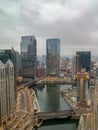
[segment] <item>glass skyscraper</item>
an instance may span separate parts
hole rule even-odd
[[[36,51],[37,42],[35,38],[35,36],[23,36],[22,38],[21,36],[21,41],[20,45],[21,51],[21,56],[22,70],[22,76],[25,78],[31,78],[35,79],[36,77],[36,67],[37,63],[36,65],[37,61],[37,49]]]
[[[79,51],[77,52],[76,53],[76,72],[80,72],[82,68],[85,68],[87,72],[90,72],[91,56],[91,52],[89,51]]]
[[[82,76],[84,74],[85,74],[86,71],[87,73],[88,71],[88,76],[90,71],[91,56],[91,52],[89,51],[79,51],[77,52],[76,53],[76,74],[79,74],[80,73],[80,79],[78,80],[77,78],[77,101],[81,100],[80,99],[80,95],[84,96],[83,97],[83,102],[85,103],[87,99],[88,89],[90,85],[90,79],[86,80],[85,78],[81,78]],[[84,71],[83,74],[82,73],[81,71],[83,71],[83,69],[85,70],[85,72]],[[81,84],[81,79],[83,80]],[[81,86],[82,83],[82,88]]]
[[[59,76],[60,72],[60,39],[47,39],[46,42],[46,66],[47,76]]]

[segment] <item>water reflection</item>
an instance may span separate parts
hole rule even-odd
[[[37,96],[39,105],[42,112],[48,112],[59,111],[67,109],[69,109],[69,105],[66,103],[65,102],[62,98],[60,93],[62,89],[73,87],[70,85],[60,85],[56,84],[54,85],[45,85],[37,86],[37,85],[32,87],[34,90]],[[54,120],[54,122],[53,124],[53,120],[48,122],[45,125],[45,122],[43,122],[43,126],[39,127],[38,130],[53,130],[51,129],[56,130],[77,130],[77,123],[66,120],[62,119],[64,120]],[[68,123],[70,122],[70,124]]]
[[[60,98],[59,94],[60,96],[60,86],[58,85],[47,85],[47,99],[48,101],[46,106],[45,107],[45,111],[51,111],[52,112],[59,111]],[[47,108],[47,106],[48,106],[48,107]]]
[[[60,93],[61,89],[63,89],[67,87],[71,87],[67,85],[63,85],[55,84],[52,85],[48,84],[50,85],[45,85],[37,86],[33,87],[34,90],[37,96],[40,108],[42,112],[51,112],[58,111],[62,110],[69,109],[69,107],[67,103],[65,103],[65,102],[62,98]]]

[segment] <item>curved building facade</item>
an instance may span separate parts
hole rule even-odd
[[[60,39],[47,39],[46,42],[46,66],[47,76],[59,76],[60,72]]]

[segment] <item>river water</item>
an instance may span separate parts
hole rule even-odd
[[[53,112],[57,111],[66,110],[70,109],[70,106],[65,102],[61,96],[61,91],[65,88],[70,88],[73,86],[71,85],[64,85],[66,84],[62,85],[57,84],[55,85],[45,85],[39,86],[37,85],[32,87],[34,90],[37,96],[38,101],[40,108],[42,112]],[[43,122],[42,126],[37,129],[39,130],[77,130],[77,123],[74,121],[70,121],[62,119],[63,120],[55,120]]]

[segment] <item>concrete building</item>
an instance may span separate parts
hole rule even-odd
[[[47,76],[59,76],[60,74],[60,39],[47,39],[46,42],[46,70]]]
[[[11,116],[15,111],[15,103],[16,105],[15,96],[15,81],[14,70],[14,66],[10,59],[5,63],[4,64],[1,60],[0,63],[0,124],[1,124],[9,118],[11,117]]]
[[[36,73],[37,59],[37,48],[36,50],[37,42],[35,36],[23,36],[22,38],[21,36],[21,41],[20,45],[21,51],[21,56],[22,70],[22,76],[25,78],[31,78],[35,79],[36,77]]]

